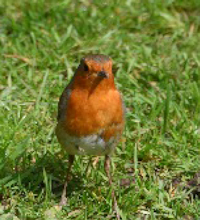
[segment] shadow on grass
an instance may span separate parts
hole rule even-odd
[[[49,152],[45,153],[47,154],[41,156],[36,159],[31,159],[25,166],[23,162],[18,163],[18,165],[14,168],[12,173],[10,173],[6,176],[1,179],[2,182],[0,191],[0,195],[1,201],[7,200],[17,194],[24,197],[27,192],[30,192],[37,196],[40,196],[44,198],[47,196],[50,198],[53,197],[59,200],[63,189],[67,172],[68,162],[68,156],[61,157],[58,155],[54,155]],[[82,179],[84,174],[82,173],[75,173],[72,167],[72,177],[67,190],[67,196],[71,195],[73,191],[79,191],[83,190],[84,186]]]

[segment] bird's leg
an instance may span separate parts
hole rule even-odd
[[[105,159],[104,168],[109,181],[109,184],[111,188],[112,188],[112,178],[110,174],[110,162],[111,160],[108,154],[107,156],[106,154]],[[114,190],[112,189],[112,196],[113,204],[113,208],[116,213],[117,220],[120,220],[120,216],[118,210],[117,200],[116,199]]]
[[[69,159],[68,164],[69,162],[68,166],[67,175],[63,190],[60,203],[58,204],[61,206],[62,206],[66,205],[67,199],[66,197],[67,193],[67,187],[70,180],[70,176],[71,168],[73,164],[75,157],[74,155],[69,155]]]

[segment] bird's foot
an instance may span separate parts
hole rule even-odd
[[[67,198],[66,197],[62,197],[60,202],[59,205],[60,206],[62,207],[66,205],[67,203]]]
[[[114,213],[115,212],[117,220],[120,220],[121,219],[120,216],[118,207],[116,198],[114,196],[114,199],[113,203],[114,201],[113,208]]]
[[[116,215],[116,219],[118,220],[121,220],[119,212],[117,207],[115,208],[114,209]]]

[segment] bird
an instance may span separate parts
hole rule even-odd
[[[63,150],[68,153],[68,168],[65,182],[61,198],[60,205],[62,206],[66,205],[67,199],[67,188],[70,178],[71,169],[76,155],[85,156],[83,155],[104,156],[105,158],[104,167],[110,187],[112,187],[112,177],[110,173],[110,169],[111,157],[117,145],[121,138],[125,125],[125,108],[121,93],[120,93],[115,84],[112,69],[112,59],[106,55],[100,54],[89,54],[80,60],[80,63],[71,80],[60,97],[58,104],[58,111],[56,133],[57,138]],[[121,219],[118,212],[117,203],[114,190],[112,190],[113,208],[117,215],[117,219]]]

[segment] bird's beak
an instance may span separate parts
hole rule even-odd
[[[98,71],[98,76],[99,76],[103,78],[109,78],[109,74],[105,71],[100,71],[99,73]]]

